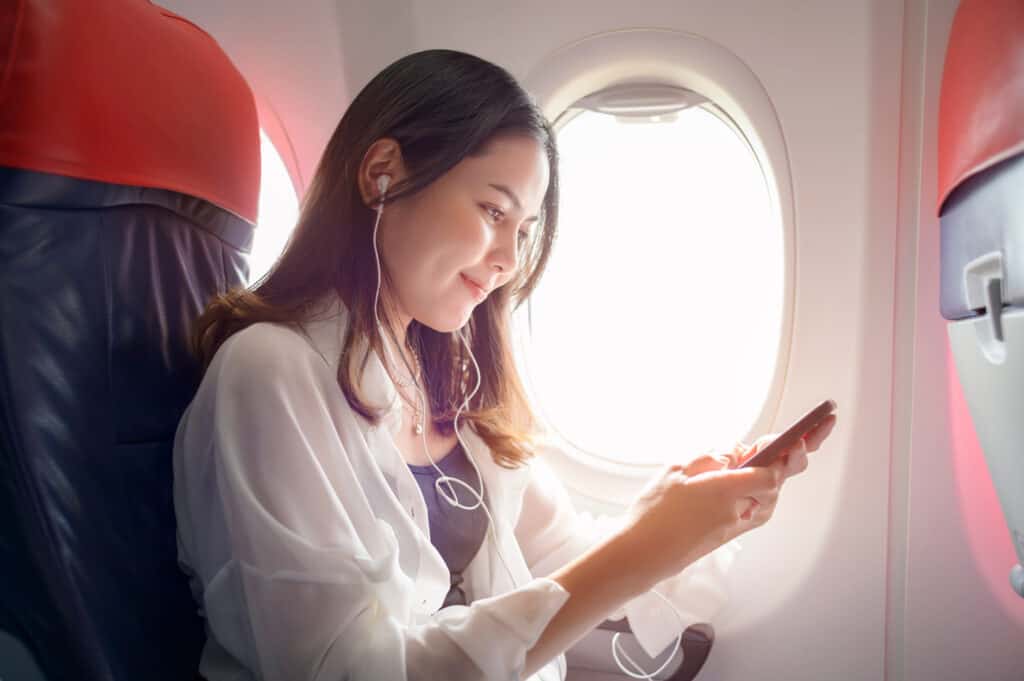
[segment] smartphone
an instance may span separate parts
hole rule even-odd
[[[742,468],[750,466],[767,466],[771,464],[801,438],[815,427],[836,410],[837,406],[834,400],[826,400],[811,410],[791,426],[766,447],[741,463],[736,468]]]

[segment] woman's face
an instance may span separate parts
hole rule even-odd
[[[491,141],[480,155],[466,158],[417,194],[385,204],[378,233],[378,247],[394,288],[394,298],[403,328],[413,319],[440,332],[449,332],[466,325],[474,308],[493,290],[507,283],[515,275],[521,250],[533,235],[548,183],[548,160],[540,142],[525,136],[501,136]],[[392,186],[403,177],[392,172]]]

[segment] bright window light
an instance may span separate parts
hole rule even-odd
[[[531,299],[524,359],[533,399],[551,428],[575,451],[626,464],[682,462],[714,447],[731,447],[748,433],[760,413],[773,379],[782,321],[784,283],[783,232],[761,168],[745,139],[711,107],[697,106],[657,119],[626,119],[590,111],[577,114],[557,132],[561,159],[560,235],[541,284]]]
[[[258,209],[259,213],[252,251],[249,258],[250,268],[249,283],[253,283],[266,274],[283,250],[298,217],[298,202],[292,182],[281,157],[271,141],[261,129],[260,133],[261,149],[261,182]]]

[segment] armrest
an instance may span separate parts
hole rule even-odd
[[[690,626],[683,633],[681,644],[683,655],[683,662],[671,676],[667,677],[665,681],[690,681],[695,678],[704,665],[710,653],[714,640],[714,629],[709,623],[699,623]],[[598,625],[598,629],[622,633],[632,633],[627,618],[617,620],[605,620],[602,624]]]

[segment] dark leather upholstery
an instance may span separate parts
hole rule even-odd
[[[187,330],[212,294],[244,282],[252,228],[248,223],[207,202],[168,191],[115,185],[0,167],[0,547],[4,586],[0,593],[0,628],[14,634],[31,650],[48,679],[158,680],[193,679],[204,635],[183,574],[177,568],[170,450],[176,425],[197,385],[197,367],[186,351]]]
[[[15,0],[0,3],[0,561],[0,678],[23,672],[4,668],[3,646],[30,653],[49,681],[194,680],[204,633],[184,575],[178,570],[172,488],[172,440],[180,416],[197,386],[197,368],[185,349],[188,329],[212,295],[243,283],[259,193],[259,136],[255,102],[244,79],[212,37],[187,20],[145,0]]]

